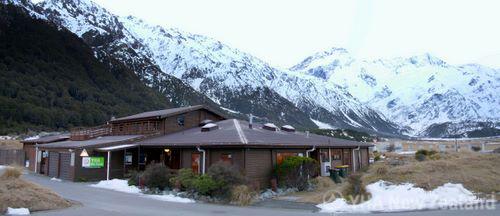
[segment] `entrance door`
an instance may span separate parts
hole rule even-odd
[[[72,180],[71,177],[71,153],[67,152],[69,153],[60,153],[60,178],[66,180]]]
[[[349,165],[349,166],[352,170],[351,163],[351,149],[343,149],[343,155],[342,159],[343,165]]]
[[[180,169],[180,156],[181,158],[180,150],[178,149],[168,149],[168,151],[164,151],[164,157],[165,165],[170,168],[173,169]]]
[[[49,177],[54,177],[58,178],[59,176],[59,153],[57,152],[49,152],[49,173],[48,171]]]
[[[191,158],[191,164],[192,172],[197,174],[200,173],[201,169],[200,171],[201,164],[200,166],[201,158],[201,154],[199,153],[192,153]]]

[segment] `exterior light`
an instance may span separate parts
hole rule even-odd
[[[168,153],[170,152],[170,149],[164,149],[165,152]]]

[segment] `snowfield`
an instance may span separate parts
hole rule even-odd
[[[191,199],[179,197],[172,194],[153,195],[147,194],[143,194],[139,188],[135,186],[129,186],[127,180],[115,179],[111,179],[113,180],[104,180],[99,182],[95,184],[89,185],[92,187],[100,188],[117,191],[127,193],[140,195],[142,197],[164,201],[182,203],[194,203],[195,201]]]
[[[25,208],[14,208],[8,207],[6,215],[30,215],[30,213],[29,209]]]
[[[371,199],[360,204],[354,205],[348,204],[345,199],[339,198],[329,203],[324,203],[317,205],[323,213],[358,213],[381,212],[389,212],[434,209],[458,207],[483,203],[488,201],[477,198],[471,191],[466,189],[460,184],[447,183],[431,191],[425,191],[424,189],[415,187],[414,185],[409,183],[405,184],[395,185],[382,181],[378,181],[367,186],[367,191],[372,194]]]

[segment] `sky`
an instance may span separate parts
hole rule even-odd
[[[429,53],[452,64],[478,63],[500,69],[500,1],[496,0],[318,0],[181,0],[174,1],[166,0],[93,0],[115,14],[124,16],[131,15],[138,17],[148,22],[166,27],[173,27],[188,32],[212,37],[228,45],[253,55],[277,67],[285,68],[293,66],[314,53],[336,47],[346,48],[355,58],[372,59],[418,55]]]

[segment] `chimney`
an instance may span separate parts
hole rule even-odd
[[[250,114],[249,119],[249,128],[252,129],[253,127],[253,116],[254,115]]]

